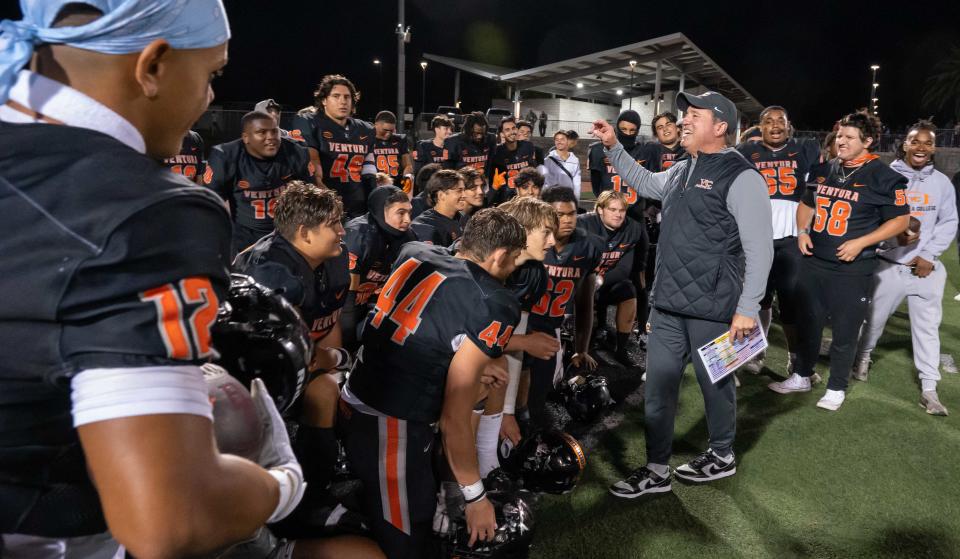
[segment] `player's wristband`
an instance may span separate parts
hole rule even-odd
[[[299,504],[304,494],[306,486],[299,464],[293,463],[269,469],[268,473],[278,481],[280,495],[277,507],[268,519],[267,523],[277,522],[287,517]]]
[[[808,235],[809,236],[811,232],[809,228],[803,228],[798,230],[798,236],[802,234]]]
[[[475,502],[481,499],[485,496],[485,489],[482,479],[468,486],[460,485],[460,489],[464,497],[466,503],[470,503]]]

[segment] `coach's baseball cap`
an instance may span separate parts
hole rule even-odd
[[[719,93],[712,91],[708,91],[698,95],[694,95],[687,92],[679,92],[676,99],[676,105],[679,110],[685,111],[691,106],[702,109],[708,109],[713,111],[717,118],[728,124],[728,132],[733,133],[737,128],[738,120],[737,109],[733,102]]]

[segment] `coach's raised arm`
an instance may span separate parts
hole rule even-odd
[[[661,235],[658,247],[656,279],[652,290],[645,401],[648,465],[610,488],[614,496],[631,497],[670,490],[669,470],[674,420],[681,376],[691,356],[704,397],[709,431],[709,449],[692,461],[676,469],[677,475],[697,483],[735,474],[736,463],[732,449],[735,426],[735,386],[730,376],[713,384],[695,350],[727,330],[738,339],[756,326],[760,300],[763,296],[773,255],[771,212],[766,182],[748,161],[732,148],[728,140],[738,121],[734,103],[714,91],[697,96],[679,93],[676,106],[686,112],[682,126],[681,142],[688,154],[665,172],[651,173],[632,159],[617,142],[613,128],[604,121],[595,121],[593,134],[604,144],[607,156],[622,179],[644,197],[663,200]]]

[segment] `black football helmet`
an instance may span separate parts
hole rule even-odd
[[[473,547],[469,547],[470,534],[466,524],[466,520],[462,513],[454,516],[446,530],[439,532],[445,557],[451,557],[461,559],[517,559],[526,558],[533,539],[534,522],[532,510],[520,492],[489,491],[486,496],[494,506],[497,526],[493,541],[476,541]]]
[[[606,378],[599,375],[590,375],[582,376],[578,375],[563,383],[558,391],[565,407],[573,418],[585,422],[594,421],[602,411],[615,403],[611,396]]]
[[[510,474],[520,479],[524,490],[541,493],[563,494],[573,490],[580,478],[586,464],[585,454],[578,441],[569,434],[555,430],[538,431],[522,439],[519,443],[505,458],[501,458],[501,468]]]
[[[255,377],[261,378],[281,413],[289,409],[303,391],[307,367],[311,359],[312,346],[309,336],[309,330],[296,309],[280,295],[258,283],[246,275],[232,274],[228,298],[220,307],[217,320],[212,329],[212,342],[219,355],[217,362],[247,387]]]

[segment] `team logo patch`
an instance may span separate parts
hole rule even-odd
[[[237,183],[237,187],[241,189],[246,189],[250,188],[250,184],[248,181],[240,179]]]
[[[322,134],[323,138],[328,139],[332,139],[333,137],[333,133],[329,131],[324,131]]]
[[[304,141],[301,130],[297,129],[293,129],[295,130],[290,130],[289,133],[290,138],[300,142]]]
[[[826,179],[826,177],[819,176],[817,177],[816,178],[816,182],[821,184],[825,183]]]
[[[755,161],[760,159],[760,154],[755,152],[756,153],[751,154],[751,159],[755,160]]]
[[[350,253],[349,254],[349,270],[354,270],[356,267],[358,258],[356,254]]]
[[[865,186],[865,184],[863,183],[859,183],[855,182],[851,185],[854,187],[858,187],[857,188]]]
[[[694,185],[695,187],[707,190],[712,190],[713,181],[703,178],[698,184]]]
[[[203,180],[205,184],[209,184],[212,182],[213,178],[213,169],[212,167],[208,165],[204,173]]]

